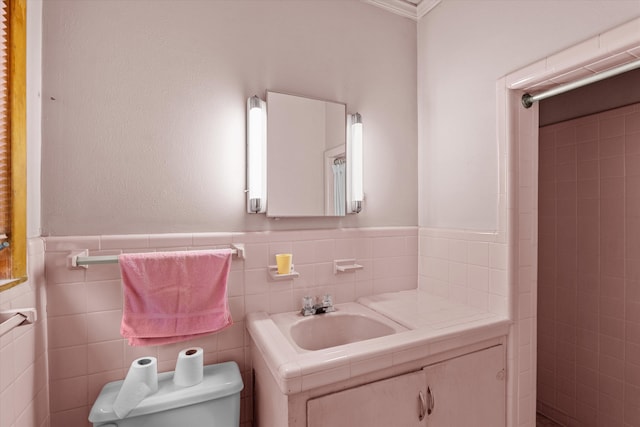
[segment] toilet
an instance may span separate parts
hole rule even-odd
[[[173,427],[181,425],[192,427],[238,427],[240,420],[240,395],[243,385],[238,366],[234,361],[204,366],[203,382],[189,387],[178,387],[173,382],[173,372],[158,373],[158,391],[147,397],[125,417],[121,419],[117,417],[113,409],[113,405],[122,385],[123,381],[117,381],[106,384],[96,400],[89,415],[89,421],[96,427]]]

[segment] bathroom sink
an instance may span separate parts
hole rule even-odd
[[[272,319],[293,346],[302,351],[313,351],[380,337],[408,330],[407,329],[380,314],[357,303],[336,304],[336,312],[303,317],[300,313],[283,313],[272,315]]]

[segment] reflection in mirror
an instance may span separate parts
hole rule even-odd
[[[312,99],[274,92],[267,92],[267,215],[273,217],[344,216],[346,212],[346,165],[345,161],[346,133],[346,104]]]

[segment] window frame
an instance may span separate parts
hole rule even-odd
[[[10,278],[0,281],[0,292],[27,281],[26,197],[26,187],[27,183],[26,174],[27,167],[26,142],[26,0],[7,0],[8,46],[7,58],[8,62],[7,74],[8,94],[8,116],[11,174],[11,207],[10,212],[11,220],[10,247],[5,250],[11,250],[11,265]]]

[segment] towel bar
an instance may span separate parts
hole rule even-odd
[[[67,258],[67,264],[69,268],[88,268],[88,265],[107,264],[118,263],[118,255],[98,256],[88,256],[88,250],[84,250],[82,251],[71,253]],[[245,251],[244,244],[231,244],[232,254],[239,259],[245,259]]]

